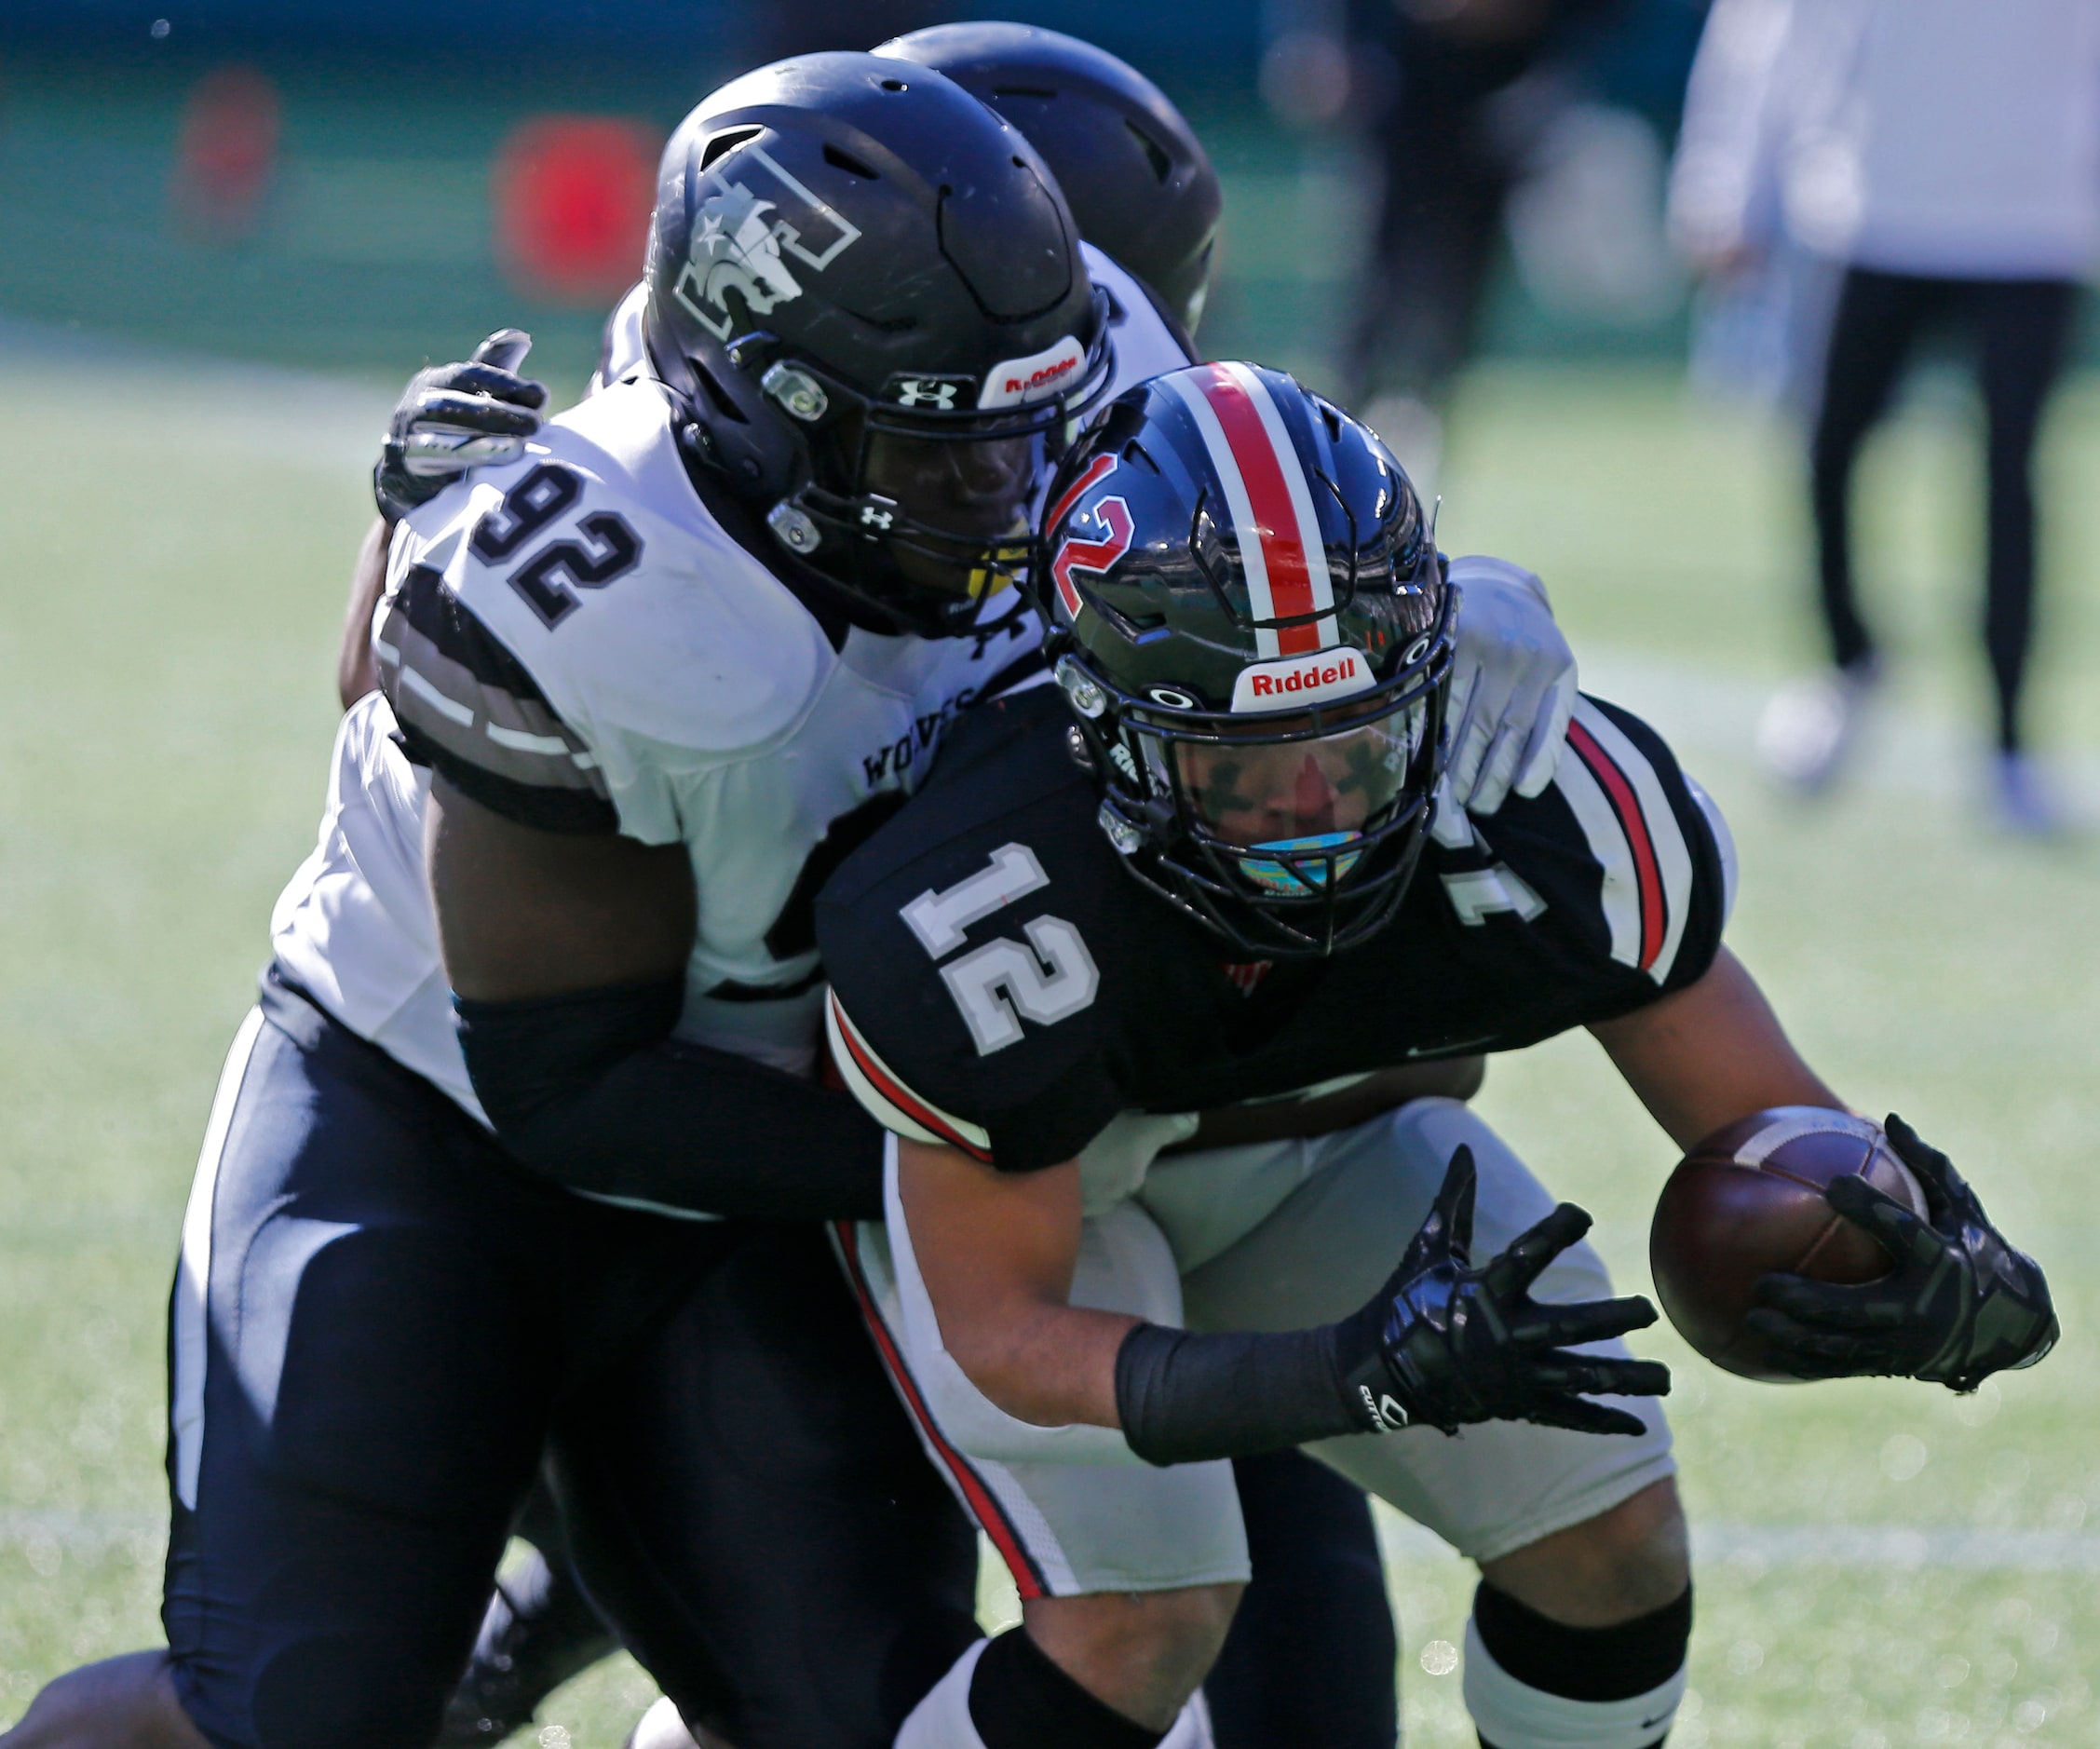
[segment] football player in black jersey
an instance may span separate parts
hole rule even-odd
[[[904,1726],[900,1749],[1028,1749],[1073,1740],[1141,1746],[1177,1738],[1249,1568],[1225,1458],[1306,1444],[1479,1562],[1464,1690],[1484,1745],[1647,1749],[1666,1735],[1682,1692],[1690,1582],[1660,1396],[1668,1375],[1617,1341],[1656,1317],[1645,1300],[1614,1298],[1585,1228],[1474,1115],[1447,1098],[1395,1105],[1383,1078],[1411,1062],[1516,1048],[1583,1025],[1681,1146],[1764,1106],[1838,1105],[1721,941],[1733,872],[1726,826],[1650,728],[1610,704],[1579,703],[1551,786],[1481,822],[1438,805],[1453,619],[1465,605],[1402,473],[1374,434],[1277,373],[1222,363],[1172,373],[1122,397],[1069,463],[1036,574],[1054,622],[1055,681],[973,713],[911,808],[842,865],[819,903],[834,1057],[896,1138],[884,1220],[838,1228],[866,1317],[928,1443],[1012,1567],[1026,1628],[969,1650]],[[1900,1373],[1962,1388],[2045,1353],[2056,1327],[2039,1269],[2000,1239],[1950,1168],[1891,1119],[1890,1135],[1931,1187],[1929,1222],[1866,1190],[1858,1209],[1900,1241],[1895,1277],[1862,1290],[1773,1280],[1759,1321],[1804,1376]]]

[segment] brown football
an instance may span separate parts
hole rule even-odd
[[[1788,1382],[1788,1376],[1768,1364],[1762,1339],[1742,1328],[1760,1276],[1780,1271],[1849,1285],[1887,1274],[1893,1261],[1869,1231],[1836,1214],[1822,1192],[1837,1178],[1855,1173],[1924,1216],[1928,1205],[1917,1179],[1889,1147],[1878,1125],[1839,1111],[1806,1106],[1768,1108],[1720,1129],[1696,1145],[1673,1170],[1658,1202],[1650,1237],[1651,1269],[1662,1308],[1680,1333],[1702,1355],[1728,1371],[1755,1379]]]

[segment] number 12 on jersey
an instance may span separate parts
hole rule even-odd
[[[1022,1041],[1023,1018],[1048,1026],[1083,1010],[1093,1002],[1099,986],[1099,972],[1077,928],[1064,919],[1045,915],[1023,926],[1026,944],[1009,937],[996,938],[942,965],[940,971],[982,1056]],[[936,962],[963,946],[969,928],[1050,883],[1035,854],[1027,847],[1011,842],[992,853],[988,868],[947,888],[924,892],[901,909],[900,916]]]

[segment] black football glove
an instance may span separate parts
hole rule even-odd
[[[1623,1410],[1586,1400],[1582,1393],[1658,1396],[1670,1390],[1669,1370],[1660,1363],[1573,1353],[1565,1346],[1607,1339],[1653,1324],[1659,1314],[1644,1296],[1562,1305],[1532,1301],[1528,1290],[1556,1256],[1581,1239],[1592,1224],[1587,1212],[1565,1202],[1478,1270],[1470,1268],[1477,1171],[1469,1147],[1456,1149],[1443,1185],[1397,1270],[1376,1297],[1344,1328],[1341,1374],[1368,1426],[1383,1430],[1425,1423],[1453,1434],[1463,1424],[1515,1419],[1587,1432],[1639,1434],[1647,1430],[1641,1419]]]
[[[1758,1307],[1747,1315],[1744,1325],[1766,1339],[1774,1364],[1804,1380],[1859,1376],[1906,1376],[1971,1392],[1995,1371],[2033,1365],[2053,1347],[2059,1329],[2043,1272],[2031,1258],[2011,1246],[1991,1224],[1975,1194],[1944,1155],[1924,1144],[1901,1119],[1891,1114],[1884,1126],[1892,1149],[1916,1175],[1926,1196],[1930,1218],[1923,1219],[1857,1175],[1836,1179],[1824,1193],[1836,1213],[1868,1229],[1896,1261],[1892,1273],[1862,1286],[1841,1286],[1788,1275],[1767,1275],[1757,1285]]]
[[[540,427],[548,392],[543,385],[515,373],[533,344],[529,335],[512,328],[491,333],[467,360],[428,368],[413,375],[396,407],[373,477],[374,498],[381,515],[391,523],[431,498],[472,467],[513,460]]]

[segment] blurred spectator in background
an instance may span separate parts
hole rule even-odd
[[[198,78],[183,104],[169,196],[180,228],[193,237],[223,245],[246,241],[259,226],[277,171],[281,130],[281,105],[277,87],[266,75],[252,67],[233,65],[217,68]]]
[[[1813,511],[1830,669],[1777,695],[1760,725],[1760,750],[1777,776],[1804,791],[1821,789],[1838,772],[1881,671],[1876,644],[1856,603],[1849,506],[1853,467],[1923,329],[1956,322],[1974,346],[1987,421],[1987,581],[1983,631],[1998,705],[1993,796],[2004,823],[2035,834],[2057,829],[2061,815],[2025,749],[2020,702],[2032,636],[2036,538],[2030,464],[2041,414],[2063,361],[2080,282],[2100,251],[2100,5],[2080,0],[1716,0],[1692,89],[1674,193],[1679,232],[1711,274],[1737,271],[1782,237],[1843,268],[1821,371],[1809,446]]]
[[[1383,177],[1375,231],[1341,341],[1341,399],[1365,414],[1419,481],[1433,475],[1441,445],[1441,407],[1450,383],[1474,348],[1483,302],[1512,195],[1526,178],[1563,169],[1563,199],[1543,202],[1541,214],[1577,196],[1565,176],[1574,142],[1561,127],[1585,93],[1585,58],[1622,0],[1349,0],[1346,7],[1307,0],[1294,26],[1277,36],[1265,67],[1265,88],[1273,106],[1295,121],[1349,119],[1361,127]],[[1623,141],[1599,134],[1605,152],[1623,151]],[[1581,157],[1574,179],[1596,161],[1593,150]]]
[[[643,263],[634,239],[646,235],[654,200],[661,134],[637,122],[595,115],[536,115],[517,126],[500,149],[494,171],[496,247],[509,278],[526,296],[598,306],[628,291]]]
[[[1823,87],[1837,76],[1854,24],[1843,4],[1795,13],[1795,0],[1714,0],[1689,75],[1679,139],[1669,184],[1668,216],[1671,239],[1700,277],[1691,333],[1691,373],[1699,386],[1810,422],[1815,414],[1831,310],[1843,272],[1841,265],[1799,242],[1781,209],[1782,144],[1801,133],[1801,115],[1830,107]]]

